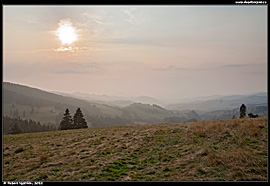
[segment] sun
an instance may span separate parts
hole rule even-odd
[[[56,30],[56,34],[63,45],[66,44],[71,44],[77,40],[78,39],[77,30],[72,26],[72,22],[69,20],[61,20],[59,24],[59,28]]]

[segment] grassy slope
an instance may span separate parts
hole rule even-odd
[[[59,180],[78,181],[129,180],[140,180],[144,181],[173,180],[183,181],[196,180],[267,180],[267,118],[258,118],[254,119],[240,119],[205,122],[174,124],[158,124],[118,127],[96,128],[62,131],[3,136],[3,180]]]

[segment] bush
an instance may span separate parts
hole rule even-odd
[[[24,151],[23,147],[20,147],[13,152],[16,153],[16,154],[21,152]]]
[[[249,113],[248,116],[251,118],[255,118],[260,117],[256,114],[255,116],[253,113]]]

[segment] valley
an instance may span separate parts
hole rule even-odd
[[[234,116],[239,117],[239,109],[240,103],[247,103],[247,114],[251,112],[260,116],[267,116],[267,94],[263,93],[250,96],[233,96],[213,97],[206,98],[199,100],[171,105],[171,104],[163,106],[156,104],[161,102],[156,99],[144,96],[128,100],[122,97],[98,96],[96,95],[89,100],[90,94],[76,93],[76,97],[70,97],[73,95],[63,95],[52,93],[38,89],[8,82],[3,82],[3,116],[7,116],[13,118],[19,117],[24,120],[32,120],[45,125],[53,125],[58,128],[65,109],[68,108],[73,114],[79,106],[81,108],[89,127],[122,126],[137,124],[172,122],[205,121],[230,119]],[[120,106],[119,103],[126,103]],[[205,100],[207,99],[214,99],[212,100]],[[4,131],[6,134],[8,131]]]

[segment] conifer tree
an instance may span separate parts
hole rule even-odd
[[[87,123],[84,118],[84,117],[80,108],[79,107],[76,111],[76,112],[73,117],[74,127],[76,129],[84,128],[88,128]]]
[[[10,134],[17,134],[22,133],[22,132],[18,126],[16,122],[11,128],[10,126],[9,133]]]
[[[243,103],[240,108],[240,118],[244,118],[245,115],[246,117],[246,107]]]
[[[73,128],[72,125],[72,119],[68,108],[67,108],[64,114],[64,116],[60,124],[59,129],[62,130],[72,129]]]

